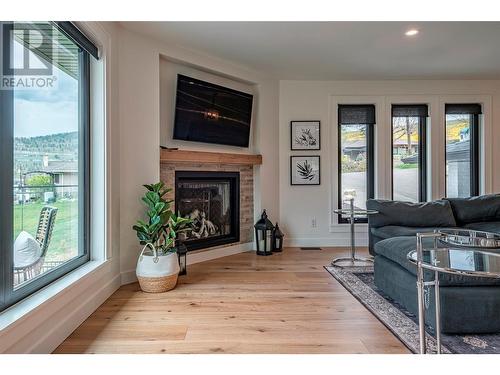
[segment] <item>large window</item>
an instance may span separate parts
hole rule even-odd
[[[445,108],[446,118],[446,197],[465,197],[474,196],[479,194],[479,131],[479,116],[481,113],[481,104],[446,104]]]
[[[0,181],[0,259],[2,276],[0,280],[0,310],[16,302],[89,260],[89,75],[91,55],[97,57],[97,50],[73,24],[67,22],[5,23],[1,24],[2,57],[1,118],[0,136],[1,162]]]
[[[366,199],[374,197],[374,141],[375,105],[339,105],[338,110],[338,142],[339,158],[338,203],[338,207],[348,208],[349,204],[345,199],[346,195],[354,196],[354,202],[355,208],[366,208]],[[344,222],[343,218],[339,216],[339,222]]]
[[[426,201],[426,125],[428,113],[427,105],[392,105],[392,197],[394,200],[415,202]]]

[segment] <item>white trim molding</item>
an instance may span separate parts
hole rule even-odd
[[[344,248],[350,246],[350,235],[347,233],[341,236],[322,238],[315,237],[309,238],[286,238],[285,236],[284,245],[286,247],[335,247]],[[368,236],[366,231],[363,233],[359,233],[356,237],[356,246],[368,246]]]
[[[492,95],[448,95],[439,97],[439,113],[440,123],[442,127],[440,132],[442,135],[441,145],[439,157],[441,169],[440,172],[442,178],[439,185],[440,196],[444,198],[446,189],[445,170],[445,150],[444,146],[445,140],[445,104],[456,103],[476,103],[481,104],[483,113],[480,120],[480,194],[494,193],[493,184],[493,150],[492,107]]]
[[[374,175],[375,197],[382,198],[386,196],[384,186],[386,179],[386,169],[387,162],[384,150],[387,142],[385,135],[387,126],[384,115],[385,100],[385,96],[335,96],[331,95],[329,102],[331,137],[330,157],[332,170],[330,188],[330,232],[334,232],[334,227],[346,227],[340,232],[349,232],[348,225],[338,224],[338,215],[334,214],[333,210],[337,208],[338,186],[338,170],[339,166],[338,153],[338,105],[347,104],[371,104],[375,105],[376,114],[375,133],[375,148],[374,153],[375,159],[374,163],[375,167]]]
[[[386,101],[385,114],[388,127],[386,136],[388,139],[388,144],[386,148],[386,157],[388,161],[389,169],[386,180],[386,197],[391,198],[392,194],[392,174],[391,167],[392,149],[390,145],[392,126],[392,105],[399,104],[425,104],[428,106],[427,129],[427,137],[426,141],[427,147],[427,200],[438,199],[433,197],[439,196],[438,192],[433,190],[434,185],[433,181],[440,181],[439,170],[439,162],[435,156],[439,154],[438,150],[439,142],[433,142],[433,140],[442,138],[439,123],[439,103],[437,95],[399,95],[395,96],[387,96]]]
[[[226,246],[218,248],[196,251],[192,253],[187,253],[187,264],[190,265],[203,262],[241,253],[255,250],[254,242],[247,242],[249,243],[244,243],[230,246]],[[135,273],[135,269],[121,272],[121,285],[124,285],[136,282],[137,278]]]
[[[493,193],[493,156],[492,95],[392,95],[390,96],[330,96],[330,124],[332,129],[331,138],[330,156],[332,161],[332,168],[336,171],[338,167],[337,145],[338,133],[337,121],[338,117],[337,108],[338,104],[376,104],[375,145],[375,197],[382,199],[391,199],[392,176],[391,167],[391,153],[390,140],[392,119],[391,114],[391,104],[425,104],[429,106],[427,150],[428,154],[427,174],[428,200],[439,199],[445,196],[445,116],[444,107],[446,103],[478,103],[482,105],[483,113],[481,120],[481,159],[480,194]],[[331,182],[330,207],[336,208],[338,187],[337,178],[337,172],[331,174]],[[336,215],[331,212],[331,228],[338,225]]]
[[[50,353],[70,334],[101,304],[120,286],[118,275],[112,270],[117,268],[111,261],[101,263],[97,261],[91,261],[3,312],[0,318],[0,353]],[[114,278],[109,276],[115,274]]]

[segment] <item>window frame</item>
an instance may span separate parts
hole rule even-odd
[[[476,196],[480,195],[480,175],[481,171],[480,152],[480,139],[481,135],[480,122],[479,114],[471,115],[471,196]]]
[[[478,113],[463,113],[470,116],[470,169],[471,173],[470,180],[470,195],[471,197],[480,195],[481,165],[481,139],[480,118]],[[447,143],[447,120],[446,105],[445,103],[444,120],[444,164],[445,170],[444,181],[445,179],[444,188],[444,196],[448,198],[448,185],[446,167],[447,169],[447,153],[446,149]],[[474,103],[474,105],[480,105],[482,110],[482,104],[478,103]],[[449,103],[452,105],[457,105],[454,103]]]
[[[418,179],[419,186],[418,189],[418,202],[426,202],[428,198],[427,193],[427,122],[428,116],[408,116],[411,117],[418,117],[418,129],[419,133],[418,152]],[[394,143],[393,134],[393,120],[395,116],[392,115],[392,108],[391,110],[391,129],[390,133],[391,141],[390,143],[391,151],[390,165],[391,169],[391,200],[394,200],[394,184],[393,141]]]
[[[13,188],[12,190],[13,172],[12,164],[13,156],[13,90],[0,90],[0,197],[5,197],[5,199],[0,199],[0,212],[8,212],[7,207],[13,204]],[[13,256],[12,251],[6,251],[6,253],[2,253],[2,249],[12,249],[13,245],[12,241],[13,225],[13,213],[11,218],[7,215],[0,215],[0,312],[7,304],[7,298],[6,287],[9,282],[9,277],[6,271],[7,265],[12,269],[12,260]],[[3,26],[5,22],[0,22],[0,36],[3,41]]]
[[[358,124],[366,126],[366,146],[367,162],[366,179],[367,177],[366,195],[367,199],[374,198],[375,194],[375,123],[371,124]],[[342,124],[341,121],[340,110],[341,106],[355,106],[358,104],[350,104],[346,105],[342,104],[338,104],[337,108],[338,112],[337,137],[337,158],[338,162],[337,169],[337,204],[338,208],[343,208],[342,194],[342,147],[341,149],[342,142],[341,129],[342,125],[350,125],[348,124]],[[349,220],[338,213],[338,224],[348,224]],[[368,218],[357,217],[354,219],[356,223],[368,223]],[[376,120],[376,106],[373,104],[359,104],[360,106],[367,105],[373,105],[375,112],[375,122]]]
[[[13,256],[13,246],[14,242],[12,238],[14,219],[13,207],[14,209],[12,183],[13,179],[14,143],[13,130],[14,132],[13,111],[14,101],[13,90],[0,90],[0,107],[2,111],[0,134],[1,155],[0,188],[0,196],[7,199],[0,199],[0,212],[8,212],[8,215],[0,215],[0,249],[5,249],[0,254],[1,263],[0,272],[0,312],[41,289],[63,276],[90,261],[90,223],[91,213],[90,190],[91,183],[90,178],[90,127],[90,110],[90,54],[77,39],[70,37],[73,42],[80,47],[79,58],[78,100],[79,112],[78,136],[79,140],[79,156],[78,160],[79,172],[78,178],[79,220],[78,256],[51,270],[34,278],[18,289],[14,289]],[[55,28],[67,35],[58,23],[52,23]]]

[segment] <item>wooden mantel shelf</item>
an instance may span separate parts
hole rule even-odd
[[[181,162],[197,163],[220,164],[247,165],[258,165],[262,164],[262,155],[250,154],[223,153],[213,152],[196,151],[160,149],[160,162],[164,163]]]

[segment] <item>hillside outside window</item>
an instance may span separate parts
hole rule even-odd
[[[2,166],[0,173],[0,229],[1,233],[0,254],[0,310],[8,307],[89,260],[89,129],[90,59],[97,58],[97,48],[70,22],[37,22],[31,23],[1,22],[2,80],[3,86],[0,92],[1,120],[0,135],[0,162]]]

